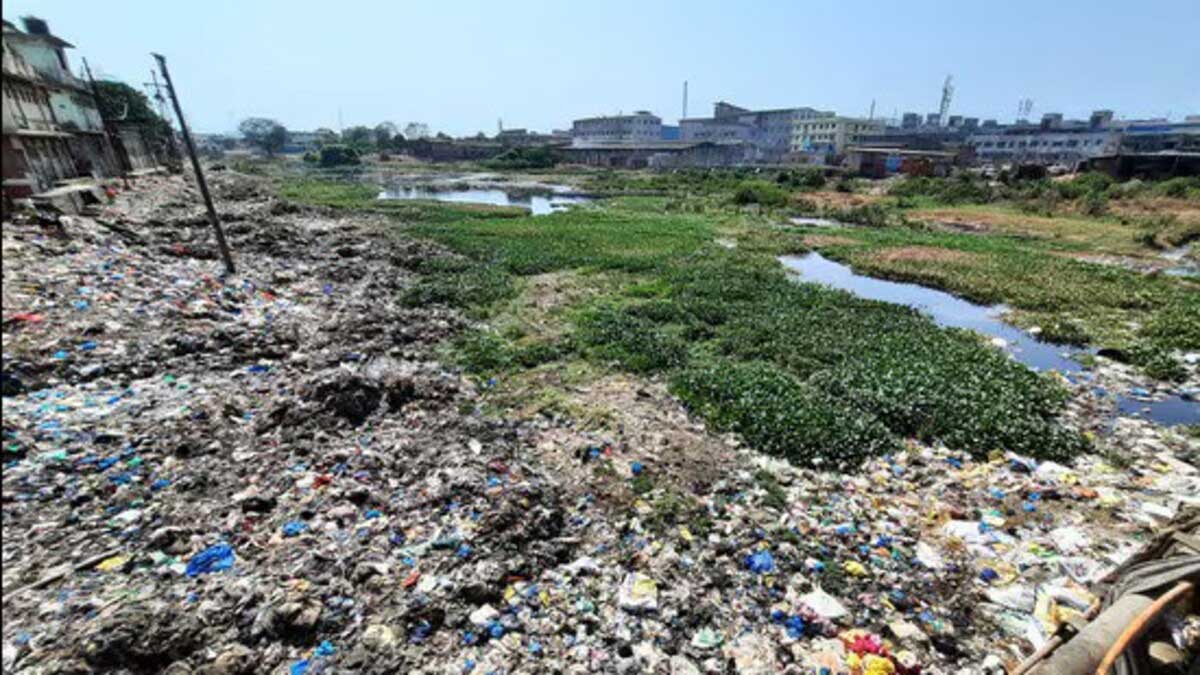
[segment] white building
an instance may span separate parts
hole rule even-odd
[[[794,121],[792,128],[790,151],[795,155],[824,156],[844,154],[847,147],[861,144],[865,137],[882,133],[884,126],[883,121],[837,116],[828,116]]]
[[[813,118],[833,116],[833,112],[804,107],[762,110],[755,111],[720,101],[714,105],[714,115],[709,118],[687,118],[680,120],[680,139],[686,141],[743,141],[752,145],[756,150],[759,159],[773,161],[781,160],[791,149],[794,122]]]
[[[573,121],[572,136],[574,144],[604,142],[655,142],[662,139],[662,119],[648,111],[637,111],[631,115],[605,116],[581,119]]]
[[[1019,163],[1075,165],[1092,157],[1115,154],[1121,148],[1123,123],[1113,122],[1111,111],[1097,111],[1089,121],[1063,121],[1061,114],[1047,113],[1039,124],[1020,124],[996,129],[984,130],[971,134],[967,140],[967,145],[973,148],[978,161],[985,164]]]

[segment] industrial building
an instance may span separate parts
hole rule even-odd
[[[590,143],[586,142],[576,143],[558,150],[567,162],[614,168],[649,168],[714,167],[736,166],[752,161],[754,148],[749,144],[739,141],[678,141],[659,140],[650,142]]]
[[[974,151],[979,162],[986,164],[1012,163],[1075,166],[1092,157],[1115,154],[1120,150],[1122,137],[1121,125],[1112,123],[1112,111],[1096,111],[1089,120],[1063,120],[1062,114],[1046,113],[1039,124],[1019,123],[1012,126],[981,130],[968,136],[967,143]]]
[[[749,144],[754,148],[756,161],[782,161],[792,149],[793,125],[798,121],[833,116],[833,112],[804,107],[760,110],[751,110],[722,101],[715,103],[713,116],[706,118],[685,118],[680,120],[680,139],[684,141],[741,141]]]
[[[611,142],[654,142],[662,139],[662,119],[650,112],[642,110],[629,115],[603,116],[574,120],[572,127],[572,141],[580,143]]]
[[[799,162],[825,164],[831,158],[843,155],[847,147],[862,144],[865,137],[880,133],[884,127],[882,121],[830,115],[821,117],[798,120],[793,124],[790,143],[790,152]]]

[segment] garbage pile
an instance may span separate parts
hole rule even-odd
[[[221,171],[212,180],[240,273],[223,279],[203,214],[185,180],[150,177],[97,212],[87,216],[22,215],[4,224],[3,670],[38,673],[535,673],[1002,673],[1095,601],[1088,589],[1186,505],[1200,503],[1200,470],[1185,461],[1196,440],[1165,431],[1152,443],[1130,443],[1119,456],[1087,455],[1068,466],[1000,453],[987,462],[917,444],[844,475],[801,470],[735,446],[736,465],[719,480],[693,485],[674,480],[652,448],[634,447],[618,432],[568,450],[574,461],[548,468],[535,448],[542,431],[482,414],[472,383],[438,360],[437,346],[467,323],[445,307],[404,307],[398,300],[424,259],[451,254],[407,237],[390,221],[302,207],[278,200],[257,179]]]

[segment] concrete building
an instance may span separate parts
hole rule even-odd
[[[1001,164],[1008,163],[1023,164],[1062,165],[1072,168],[1093,157],[1115,154],[1121,146],[1122,134],[1121,124],[1111,122],[1111,111],[1097,111],[1089,121],[1065,120],[1060,113],[1046,113],[1039,124],[1019,124],[1007,127],[982,127],[968,137],[967,144],[974,150],[977,160],[984,164]]]
[[[1132,121],[1121,124],[1122,133],[1121,151],[1133,153],[1152,153],[1172,151],[1200,152],[1200,116],[1189,116],[1183,121],[1174,123],[1163,120]]]
[[[606,142],[651,142],[660,140],[662,135],[662,119],[645,110],[629,115],[605,116],[580,119],[573,122],[572,131],[573,142],[585,143]]]
[[[704,141],[698,142],[658,140],[650,142],[578,142],[559,150],[567,162],[616,168],[650,168],[715,167],[735,166],[751,161],[754,148],[749,144],[738,141],[724,141],[720,142]]]
[[[680,120],[680,139],[684,141],[741,141],[749,144],[754,148],[756,161],[782,161],[792,148],[793,125],[798,121],[834,115],[831,111],[822,111],[806,107],[757,110],[746,109],[723,101],[714,104],[714,115],[708,118],[686,118]]]
[[[798,120],[793,124],[790,149],[793,156],[799,159],[806,159],[810,163],[824,163],[830,157],[843,155],[849,145],[860,145],[867,136],[881,133],[884,128],[882,121],[857,118],[833,116],[820,117]]]
[[[7,21],[3,22],[2,44],[3,60],[3,188],[6,202],[48,190],[60,181],[81,177],[97,178],[122,173],[121,161],[109,140],[96,102],[88,85],[71,73],[65,51],[71,44],[51,34],[45,21],[28,16],[23,32]]]
[[[870,178],[882,178],[896,174],[902,174],[914,176],[948,176],[956,164],[960,164],[962,159],[959,153],[942,151],[916,150],[881,147],[850,146],[846,150],[846,167],[852,174]]]

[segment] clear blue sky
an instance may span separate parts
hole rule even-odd
[[[580,1],[488,0],[473,2],[403,0],[399,2],[272,0],[150,1],[4,0],[4,17],[11,21],[30,12],[48,20],[54,33],[74,43],[73,66],[85,55],[99,72],[136,84],[148,80],[152,50],[166,54],[190,121],[200,131],[228,131],[246,116],[272,116],[294,130],[337,125],[339,107],[346,125],[422,121],[454,135],[495,131],[498,117],[508,127],[563,128],[577,117],[648,108],[672,123],[680,116],[682,80],[690,80],[690,115],[707,114],[719,98],[754,108],[805,105],[864,116],[875,98],[877,115],[936,111],[944,76],[953,73],[957,89],[951,113],[1010,120],[1023,96],[1035,100],[1034,117],[1051,110],[1077,118],[1096,108],[1111,108],[1126,118],[1200,113],[1200,1],[1099,2],[1076,0],[847,2],[790,0]]]

